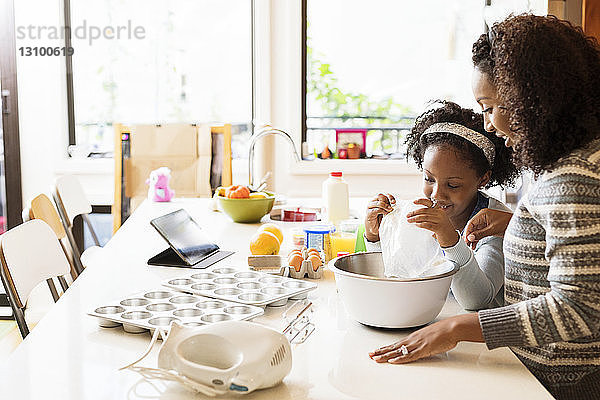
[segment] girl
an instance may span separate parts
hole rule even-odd
[[[405,363],[452,349],[460,341],[483,341],[491,349],[507,345],[557,399],[597,399],[600,391],[600,162],[600,47],[596,41],[568,23],[552,17],[521,15],[505,20],[480,37],[473,47],[473,92],[484,112],[485,128],[505,139],[505,145],[515,148],[515,163],[533,171],[538,178],[520,202],[506,230],[504,242],[506,269],[504,307],[448,318],[413,333],[401,341],[371,353],[372,358],[379,362]],[[479,218],[474,225],[499,226],[496,222]],[[399,357],[397,351],[403,344],[409,349],[408,355]]]
[[[502,210],[510,210],[499,201],[484,194],[480,189],[509,183],[518,172],[511,161],[511,150],[505,147],[500,139],[483,129],[483,116],[468,109],[464,109],[455,103],[443,101],[438,108],[427,111],[417,118],[416,124],[407,138],[408,154],[423,172],[423,192],[425,197],[414,202],[428,207],[408,214],[408,221],[433,232],[446,257],[461,268],[452,280],[452,291],[458,302],[466,309],[479,309],[503,305],[504,263],[501,237],[491,237],[481,240],[473,253],[459,237],[469,218],[482,209],[487,208]],[[391,211],[395,201],[394,196],[379,194],[368,206],[365,224],[365,233],[367,250],[380,250],[378,233],[381,217]]]

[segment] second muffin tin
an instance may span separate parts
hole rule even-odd
[[[248,320],[263,314],[263,308],[226,301],[216,300],[212,298],[187,294],[179,291],[173,291],[162,288],[140,292],[95,308],[89,315],[99,318],[99,326],[109,328],[122,326],[125,331],[131,333],[141,333],[158,328],[168,332],[172,321],[179,321],[185,326],[199,326],[227,320]]]
[[[318,284],[310,282],[254,271],[242,270],[230,267],[217,267],[194,273],[184,277],[170,279],[163,282],[164,286],[181,291],[204,296],[256,306],[280,306],[285,304],[288,299],[294,300],[306,298],[307,292],[316,288]]]

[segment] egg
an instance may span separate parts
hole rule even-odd
[[[309,248],[307,251],[307,258],[312,254],[314,254],[320,257],[320,251],[315,248]]]
[[[307,249],[306,247],[302,247],[301,251],[301,255],[305,258],[307,258],[308,254],[307,253]]]
[[[296,271],[298,273],[301,269],[303,258],[301,255],[297,254],[291,254],[288,258],[288,265],[292,266]]]
[[[288,257],[289,257],[294,254],[302,255],[301,250],[297,249],[294,249],[289,252]]]
[[[306,259],[312,263],[312,267],[314,271],[317,271],[319,267],[323,266],[322,265],[322,262],[320,257],[314,254],[312,254]]]

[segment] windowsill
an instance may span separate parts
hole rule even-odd
[[[114,194],[114,158],[65,158],[58,161],[54,172],[56,177],[64,175],[74,175],[79,181],[89,202],[93,205],[112,205]]]
[[[312,161],[304,161],[292,163],[290,167],[290,175],[320,175],[325,174],[331,171],[340,171],[349,175],[420,175],[421,173],[414,163],[403,160],[385,160],[367,159],[345,160],[334,159],[326,160],[317,159]]]
[[[58,161],[55,171],[55,174],[60,175],[64,175],[68,174],[75,175],[79,174],[94,175],[104,175],[108,174],[110,175],[114,174],[114,158],[75,158],[65,158]]]

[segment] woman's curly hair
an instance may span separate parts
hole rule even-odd
[[[407,148],[407,157],[412,158],[421,170],[426,149],[431,146],[449,146],[458,152],[469,166],[475,170],[478,176],[482,176],[491,169],[491,177],[486,188],[498,185],[511,185],[519,172],[512,161],[512,150],[504,145],[503,140],[492,133],[485,131],[482,113],[477,113],[470,109],[466,109],[453,102],[437,100],[434,104],[439,104],[439,107],[432,108],[420,115],[417,119],[415,125],[407,136],[406,140]],[[443,122],[457,123],[478,132],[491,140],[495,148],[494,164],[490,166],[489,162],[481,149],[466,139],[451,133],[439,133],[424,135],[425,130],[435,123]]]
[[[581,29],[552,16],[544,17],[525,14],[511,17],[493,26],[488,34],[484,34],[474,43],[472,55],[474,66],[484,73],[497,90],[499,100],[507,108],[510,128],[518,138],[515,147],[515,164],[531,169],[536,175],[551,168],[558,159],[587,144],[600,135],[600,46],[594,38],[586,36]]]

